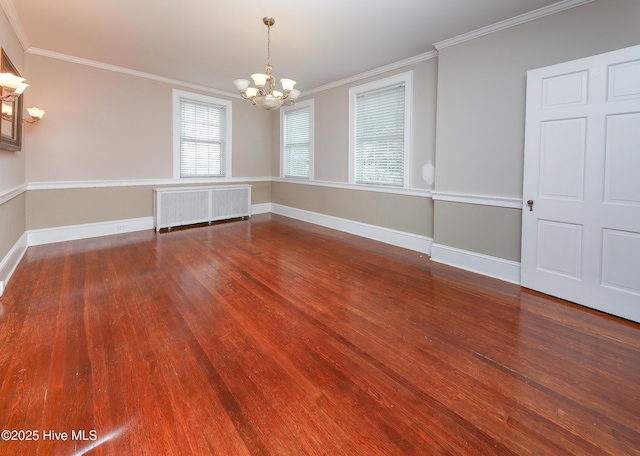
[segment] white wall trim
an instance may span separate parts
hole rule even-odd
[[[28,39],[18,15],[13,4],[12,0],[0,0],[0,5],[4,11],[14,32],[16,35],[22,47],[23,51],[26,51],[30,46]]]
[[[27,233],[23,233],[23,234],[0,262],[0,296],[2,296],[7,283],[27,250],[28,244]]]
[[[435,243],[431,245],[431,260],[437,262],[476,273],[495,278],[508,282],[520,285],[520,263],[513,261],[447,246]]]
[[[272,203],[272,212],[281,215],[356,235],[404,248],[430,255],[433,239],[425,236],[400,231],[341,218]]]
[[[206,86],[191,83],[179,80],[139,71],[91,60],[33,47],[27,47],[26,52],[30,54],[42,56],[50,58],[114,72],[156,81],[176,86],[179,86],[232,98],[237,98],[241,99],[241,96],[237,93],[225,91]]]
[[[425,197],[430,198],[432,194],[431,189],[417,189],[362,185],[338,182],[272,177],[248,177],[193,179],[149,179],[127,180],[68,181],[50,182],[32,182],[25,185],[23,190],[46,190],[69,189],[96,188],[148,186],[166,186],[173,185],[180,186],[194,184],[221,184],[253,182],[276,182],[355,190],[367,191]],[[0,194],[1,199],[4,194]]]
[[[343,79],[303,92],[303,97],[311,95],[327,90],[355,82],[371,77],[419,63],[439,56],[437,51],[430,51],[425,53],[384,66]]]
[[[27,231],[29,246],[39,245],[73,240],[84,239],[102,236],[154,229],[154,221],[153,217],[140,217],[142,218],[127,219],[110,221],[48,228],[31,230]]]
[[[470,204],[491,206],[508,208],[523,209],[522,200],[518,198],[495,196],[472,194],[467,194],[433,191],[432,194],[433,201],[445,201]]]
[[[309,180],[289,178],[271,178],[273,182],[287,183],[291,184],[306,185],[344,189],[396,194],[413,196],[417,196],[429,198],[433,195],[431,189],[420,189],[404,188],[377,186],[338,182],[313,180]]]
[[[272,203],[252,204],[252,214],[273,213],[334,229],[429,255],[433,261],[492,277],[516,284],[520,284],[520,263],[469,251],[433,243],[433,239],[429,237],[364,223],[309,211]],[[138,218],[40,229],[26,231],[0,263],[0,297],[14,271],[29,246],[44,244],[138,231],[155,229],[153,217]]]
[[[18,196],[26,191],[28,187],[26,183],[21,185],[17,186],[0,192],[0,205],[1,205]]]
[[[238,177],[236,178],[210,178],[154,179],[120,180],[71,181],[45,182],[32,182],[27,185],[27,190],[45,190],[68,189],[95,188],[118,187],[153,186],[162,186],[175,185],[177,186],[199,184],[221,184],[271,181],[272,177]]]
[[[550,15],[594,1],[595,0],[565,0],[500,22],[438,42],[432,45],[439,51],[447,47],[471,40],[515,26]]]
[[[252,204],[251,207],[251,214],[254,215],[268,213],[272,212],[272,203],[268,202],[270,203],[264,203]]]

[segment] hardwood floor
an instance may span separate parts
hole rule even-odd
[[[434,263],[424,255],[274,215],[258,215],[248,220],[156,234],[148,231],[29,248],[0,302],[0,428],[11,432],[0,441],[0,454],[201,455],[393,455],[397,454],[506,455],[640,455],[640,326],[508,284]]]

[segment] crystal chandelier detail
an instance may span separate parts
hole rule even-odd
[[[260,73],[252,74],[251,77],[256,87],[249,87],[250,82],[245,79],[237,79],[233,81],[237,89],[243,98],[265,110],[274,110],[283,105],[291,106],[300,95],[300,91],[294,88],[296,81],[289,79],[281,79],[282,92],[276,90],[276,80],[272,73],[273,68],[270,63],[270,28],[275,24],[275,20],[271,17],[263,17],[263,23],[268,27],[268,55],[265,74]]]

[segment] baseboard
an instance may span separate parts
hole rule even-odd
[[[430,255],[433,261],[492,277],[516,284],[520,284],[520,263],[434,243],[432,238],[304,210],[272,203],[252,204],[252,215],[270,212],[397,246]],[[138,231],[154,229],[153,216],[139,218],[33,230],[26,232],[0,263],[0,296],[17,265],[29,246]]]
[[[508,282],[520,285],[520,263],[516,262],[447,246],[433,243],[431,247],[431,260],[437,262],[502,280]]]
[[[2,296],[5,288],[17,266],[26,252],[28,245],[27,233],[24,233],[3,259],[0,263],[0,296]]]
[[[268,213],[270,213],[272,208],[272,204],[270,203],[261,203],[257,204],[252,204],[251,209],[251,214],[254,215]]]
[[[81,239],[146,230],[154,229],[154,222],[153,217],[143,217],[139,218],[75,225],[32,230],[27,231],[29,246],[39,245]]]
[[[431,253],[432,238],[373,225],[299,209],[271,203],[271,212],[315,224],[382,242],[404,248],[427,254]]]

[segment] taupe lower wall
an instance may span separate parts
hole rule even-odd
[[[518,262],[520,261],[521,239],[521,232],[512,228],[520,223],[522,211],[518,209],[507,208],[441,201],[435,201],[435,209],[439,218],[434,230],[434,237],[438,244]]]
[[[26,230],[25,219],[26,221],[26,197],[25,192],[0,205],[0,262],[14,246]]]
[[[374,225],[429,237],[433,237],[433,201],[427,197],[386,193],[303,184],[276,182],[272,182],[272,203]]]
[[[27,207],[26,216],[26,229],[31,230],[128,219],[147,217],[153,216],[153,189],[160,186],[131,186],[125,187],[80,188],[45,190],[31,190],[27,192],[26,203]],[[269,203],[271,198],[271,182],[249,182],[252,187],[252,204]]]

